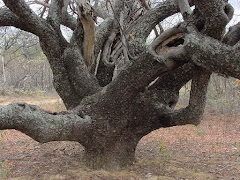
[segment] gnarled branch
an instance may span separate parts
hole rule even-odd
[[[204,28],[202,32],[207,35],[217,39],[221,39],[223,35],[225,28],[225,27],[232,17],[229,12],[231,5],[222,0],[204,0],[200,1],[195,1],[195,3],[196,7],[204,18],[205,20]],[[218,29],[217,31],[215,30]]]
[[[203,69],[204,68],[199,68],[198,72],[201,73],[192,78],[192,82],[190,95],[189,104],[187,107],[182,109],[167,113],[164,115],[160,115],[160,121],[162,117],[162,122],[164,127],[169,127],[173,126],[190,124],[197,125],[201,122],[202,119],[205,106],[206,100],[207,89],[211,73],[211,72],[208,71]]]
[[[66,2],[67,3],[70,0],[67,0],[67,2],[65,0],[64,3],[64,7],[62,9],[61,20],[61,24],[69,28],[74,31],[76,29],[77,23],[77,19],[72,16],[68,14],[66,7],[67,8]],[[44,6],[44,8],[49,8],[50,6],[50,4],[40,1],[35,0],[36,3]]]
[[[26,3],[24,0],[17,0],[19,1],[11,0],[4,0],[5,5],[16,15],[20,18],[21,21],[24,21],[24,24],[26,24],[28,28],[32,30],[34,33],[35,34],[40,37],[41,36],[48,36],[48,34],[50,30],[50,28],[46,22],[35,14],[31,9]]]
[[[240,22],[235,25],[229,28],[229,32],[225,35],[223,41],[224,43],[229,45],[232,46],[236,44],[240,39]]]
[[[191,61],[198,65],[217,73],[219,73],[237,78],[240,78],[240,70],[239,49],[239,45],[237,44],[233,47],[228,46],[222,43],[221,42],[210,37],[207,37],[196,33],[192,33],[185,38],[185,42],[184,49],[185,49],[187,54],[191,57]]]
[[[82,118],[75,114],[67,112],[65,114],[51,113],[43,110],[38,107],[33,105],[23,104],[10,104],[6,106],[0,106],[0,130],[9,129],[15,129],[20,131],[26,134],[34,139],[39,142],[43,143],[53,141],[77,141],[83,144],[87,143],[87,134],[89,134],[90,126],[92,122],[90,117],[86,117]]]
[[[152,30],[158,23],[162,21],[166,18],[174,14],[175,13],[179,12],[178,0],[167,0],[160,3],[155,7],[146,12],[143,16],[137,23],[134,27],[132,31],[132,35],[136,38],[134,39],[142,39],[142,42],[146,43],[145,42],[146,39]],[[190,5],[192,5],[192,1],[190,1]]]
[[[137,117],[140,118],[136,122],[136,129],[141,135],[145,135],[154,130],[163,127],[169,127],[189,124],[198,125],[202,119],[203,113],[204,112],[207,88],[211,72],[210,72],[198,67],[198,70],[194,72],[196,73],[193,79],[191,89],[191,93],[188,107],[178,110],[174,110],[165,102],[164,98],[158,98],[154,96],[150,97],[148,93],[144,93],[141,97],[140,102],[139,102],[143,112],[143,117]],[[172,95],[170,90],[169,94],[167,95]],[[149,92],[153,95],[153,92]],[[156,93],[161,93],[160,91]]]
[[[168,61],[161,56],[157,57],[147,52],[148,53],[143,53],[138,56],[137,60],[136,60],[132,62],[123,70],[120,73],[106,88],[106,93],[108,97],[112,96],[112,102],[114,98],[118,98],[117,103],[122,102],[127,102],[127,99],[131,99],[138,95],[138,93],[142,91],[149,83],[165,72],[170,70],[173,67],[169,67],[166,63]],[[116,96],[115,92],[120,92],[118,96]]]
[[[22,30],[30,32],[34,34],[36,34],[35,29],[35,27],[29,27],[27,22],[25,22],[12,12],[9,9],[5,8],[0,8],[0,26],[13,26]]]

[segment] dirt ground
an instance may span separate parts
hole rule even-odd
[[[205,117],[201,124],[197,127],[189,125],[156,130],[143,138],[139,143],[136,153],[137,158],[137,162],[131,166],[119,172],[109,172],[101,170],[97,171],[93,171],[89,169],[82,164],[82,158],[84,150],[80,144],[73,142],[53,142],[42,144],[37,142],[20,132],[13,130],[8,130],[0,131],[0,179],[25,180],[101,180],[139,180],[143,179],[156,180],[213,180],[217,179],[232,180],[240,180],[240,120],[239,115],[234,114],[230,115],[216,115],[205,113]],[[53,111],[62,111],[64,108],[59,98],[55,97],[38,97],[34,98],[26,97],[0,97],[0,104],[5,105],[11,102],[26,102],[39,105],[43,108]]]

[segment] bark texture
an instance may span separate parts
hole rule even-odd
[[[78,17],[70,15],[67,9],[69,1],[53,0],[48,4],[39,2],[49,10],[46,18],[36,15],[24,0],[3,0],[6,6],[0,9],[0,26],[13,26],[32,33],[39,37],[40,45],[52,68],[55,88],[62,99],[68,110],[60,113],[53,113],[42,110],[36,106],[25,104],[12,104],[0,107],[0,129],[16,129],[43,143],[51,141],[77,141],[85,147],[85,161],[88,166],[96,169],[100,168],[118,170],[134,162],[137,143],[141,138],[155,129],[188,124],[198,125],[201,121],[204,111],[208,83],[212,72],[216,72],[229,76],[240,78],[239,44],[240,34],[238,23],[224,36],[226,24],[231,20],[233,13],[233,7],[224,0],[181,1],[177,0],[168,0],[158,3],[153,9],[143,1],[116,0],[107,5],[110,10],[108,14],[102,9],[98,2],[92,7],[87,1],[80,1],[70,8],[76,7]],[[178,12],[182,13],[184,21],[175,27],[163,32],[158,32],[156,26],[160,27],[161,21]],[[179,91],[189,80],[192,80],[190,97],[188,106],[179,110],[174,109],[179,97]],[[73,30],[70,42],[66,41],[61,32],[60,25],[66,26]],[[153,29],[157,36],[150,46],[146,45],[146,40]],[[94,24],[96,16],[102,17],[103,21],[99,26]],[[191,5],[195,5],[195,10],[191,10]]]

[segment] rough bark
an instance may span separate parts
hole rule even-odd
[[[24,103],[20,103],[16,104],[10,104],[6,106],[0,106],[0,130],[7,129],[15,129],[20,131],[28,135],[37,141],[42,143],[52,141],[78,141],[84,144],[88,141],[87,139],[87,135],[91,125],[92,121],[89,117],[81,117],[75,114],[66,112],[62,114],[53,113],[42,110],[38,107],[33,105],[29,105]]]
[[[240,78],[239,55],[239,47],[236,43],[236,46],[232,47],[226,45],[214,39],[209,37],[205,37],[199,34],[191,34],[186,41],[186,47],[185,45],[186,53],[188,54],[190,53],[192,57],[191,60],[198,65],[206,68],[214,72],[220,73],[225,75],[230,76],[237,78]],[[192,52],[193,51],[196,53],[192,54]]]
[[[76,141],[85,146],[85,161],[88,166],[97,169],[101,168],[118,170],[132,163],[135,159],[134,154],[138,141],[145,135],[158,128],[189,124],[198,125],[201,121],[205,106],[207,87],[211,73],[216,72],[235,77],[240,79],[239,50],[240,46],[239,39],[239,24],[233,27],[222,40],[226,25],[232,17],[233,9],[225,0],[182,1],[176,0],[168,0],[161,2],[155,7],[142,14],[138,12],[133,12],[134,8],[139,6],[132,2],[119,0],[115,1],[115,6],[111,6],[112,14],[102,13],[101,9],[97,9],[99,16],[104,17],[104,21],[98,26],[94,28],[92,23],[90,29],[95,34],[94,51],[89,54],[100,61],[94,63],[93,69],[88,68],[85,52],[86,28],[82,18],[85,11],[81,11],[80,16],[76,19],[66,11],[66,5],[63,1],[52,0],[51,4],[43,5],[49,8],[46,19],[39,17],[32,11],[24,0],[3,0],[7,8],[0,8],[0,26],[13,26],[32,33],[39,37],[40,44],[52,68],[54,79],[54,86],[69,111],[58,113],[50,113],[35,106],[24,104],[11,104],[0,108],[0,129],[15,129],[21,131],[40,142],[46,142],[60,140]],[[180,11],[184,18],[184,22],[173,28],[160,34],[148,48],[146,44],[146,39],[150,33],[159,22]],[[179,97],[179,89],[192,79],[189,105],[185,108],[178,110],[174,109]],[[69,43],[65,40],[60,30],[61,23],[74,31]],[[192,12],[189,7],[195,4],[196,8]],[[115,62],[109,62],[111,53]],[[113,72],[115,67],[121,70],[117,73]],[[132,21],[131,15],[136,15],[136,19]],[[94,8],[99,8],[97,2]],[[84,6],[77,6],[84,10]]]

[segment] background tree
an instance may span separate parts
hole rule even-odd
[[[29,33],[10,27],[2,27],[0,30],[0,35],[1,37],[0,42],[2,50],[1,54],[4,60],[4,62],[1,61],[0,68],[1,66],[0,75],[1,76],[0,83],[2,86],[0,90],[1,94],[7,94],[10,92],[21,92],[17,90],[48,90],[52,89],[52,74],[46,59],[40,48],[39,42],[37,37]]]
[[[0,9],[0,26],[12,26],[34,34],[39,38],[41,47],[49,62],[53,73],[54,86],[68,110],[60,113],[53,113],[42,110],[36,106],[20,103],[0,107],[0,129],[15,129],[23,132],[39,142],[60,141],[77,141],[85,147],[85,161],[88,166],[94,168],[118,169],[132,163],[135,157],[135,149],[139,140],[148,133],[158,128],[189,124],[197,125],[201,121],[205,105],[207,88],[210,76],[215,72],[240,79],[239,46],[239,25],[235,26],[224,36],[226,26],[233,16],[233,7],[225,0],[204,0],[200,1],[174,0],[158,1],[152,9],[146,1],[133,1],[118,0],[105,2],[96,0],[93,6],[86,0],[71,1],[67,0],[35,1],[45,7],[38,16],[24,0],[2,0],[6,6]],[[179,90],[190,80],[192,79],[189,106],[178,110],[174,109],[179,97]],[[185,21],[164,32],[159,24],[162,20],[180,11]],[[73,33],[69,42],[65,39],[61,30],[61,24],[71,29]],[[146,40],[153,29],[157,37],[150,45],[146,45]],[[102,22],[96,27],[96,17],[102,17]],[[195,10],[191,10],[191,5],[195,5]],[[107,7],[107,11],[102,9]]]

